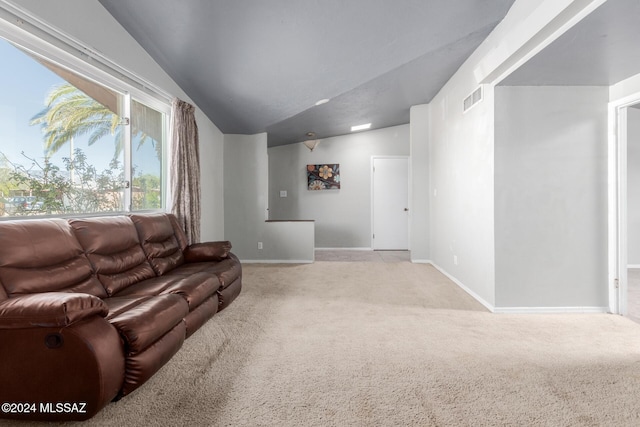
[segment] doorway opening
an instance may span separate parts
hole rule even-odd
[[[640,93],[610,105],[609,112],[610,139],[609,144],[609,285],[609,303],[611,312],[625,316],[640,323]]]

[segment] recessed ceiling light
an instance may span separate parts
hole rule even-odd
[[[357,131],[369,129],[371,127],[371,123],[367,123],[367,124],[352,126],[351,129],[352,132]]]
[[[315,105],[318,106],[328,103],[331,100],[327,98],[324,99],[322,99],[316,102]]]

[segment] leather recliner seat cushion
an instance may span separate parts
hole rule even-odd
[[[188,304],[190,311],[196,308],[208,298],[215,294],[218,287],[218,282],[215,276],[205,273],[196,273],[185,277],[177,276],[161,276],[138,283],[127,288],[115,295],[116,297],[173,294],[181,295]]]
[[[235,255],[231,254],[227,258],[216,262],[206,262],[188,263],[180,265],[167,274],[168,277],[176,275],[179,276],[187,276],[204,272],[217,276],[219,283],[219,290],[225,289],[241,276],[241,264]]]
[[[178,295],[172,294],[146,297],[136,299],[138,303],[117,314],[111,312],[106,318],[119,331],[124,340],[126,355],[139,353],[158,340],[180,322],[188,313],[188,306],[185,300]]]
[[[180,295],[172,294],[155,296],[133,296],[109,298],[104,300],[110,310],[107,320],[116,328],[123,341],[125,367],[123,384],[118,396],[124,396],[132,392],[149,379],[163,366],[168,362],[181,347],[186,337],[186,325],[183,319],[189,312],[188,304]]]

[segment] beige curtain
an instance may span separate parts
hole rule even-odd
[[[198,130],[195,118],[195,107],[176,98],[172,104],[172,139],[171,173],[172,189],[172,212],[176,217],[185,231],[189,244],[200,242],[200,232],[201,210],[200,202],[201,198]]]

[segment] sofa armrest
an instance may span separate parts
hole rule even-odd
[[[93,316],[64,327],[36,327],[21,329],[0,329],[0,402],[31,402],[37,405],[37,412],[0,412],[0,418],[18,419],[24,421],[57,421],[84,420],[93,416],[120,393],[125,375],[125,358],[122,342],[116,329],[102,316]],[[78,411],[55,412],[56,402],[66,402],[77,405]],[[54,411],[40,411],[40,403],[45,404],[52,401]]]
[[[0,303],[0,329],[13,329],[37,327],[54,327],[67,326],[80,320],[93,316],[105,317],[108,313],[108,306],[99,298],[90,294],[78,293],[49,292],[44,293],[24,295],[8,299]]]
[[[215,242],[208,242],[191,244],[184,249],[184,258],[186,263],[210,261],[220,261],[227,258],[232,247],[230,241],[219,241]]]

